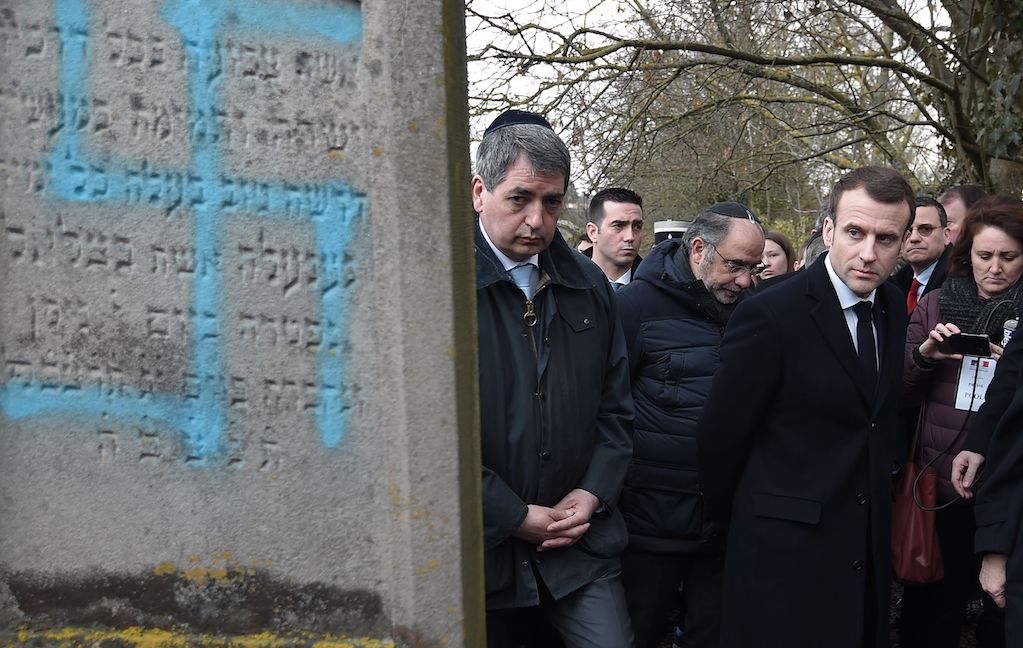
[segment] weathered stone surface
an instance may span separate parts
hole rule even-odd
[[[88,644],[137,645],[156,631],[211,641],[261,633],[300,641],[346,636],[399,645],[477,645],[481,594],[472,325],[462,6],[437,0],[413,3],[300,0],[0,0],[0,500],[0,640],[49,645],[63,632]]]

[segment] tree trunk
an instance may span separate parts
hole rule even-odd
[[[1023,163],[1015,160],[999,159],[990,159],[990,178],[996,193],[1009,195],[1019,199],[1023,190]]]

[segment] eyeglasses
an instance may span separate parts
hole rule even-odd
[[[752,276],[757,270],[758,263],[750,264],[745,264],[737,261],[726,259],[715,247],[711,246],[714,251],[721,259],[724,263],[729,274],[736,277],[741,276],[744,272]]]
[[[927,224],[923,224],[919,225],[916,225],[911,228],[911,231],[915,230],[920,236],[925,238],[928,237],[936,231],[938,227],[933,225]]]

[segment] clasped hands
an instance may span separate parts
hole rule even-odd
[[[537,552],[570,546],[579,540],[590,529],[590,519],[600,505],[599,498],[586,490],[577,488],[571,491],[552,508],[533,504],[528,505],[527,515],[514,535],[519,538],[537,546]]]

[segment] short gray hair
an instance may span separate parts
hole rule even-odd
[[[567,191],[570,176],[571,160],[569,152],[563,141],[549,128],[534,124],[517,124],[504,127],[485,135],[478,148],[476,158],[476,173],[482,178],[484,186],[491,192],[504,181],[509,168],[524,154],[535,172],[544,174],[553,173],[562,173]]]

